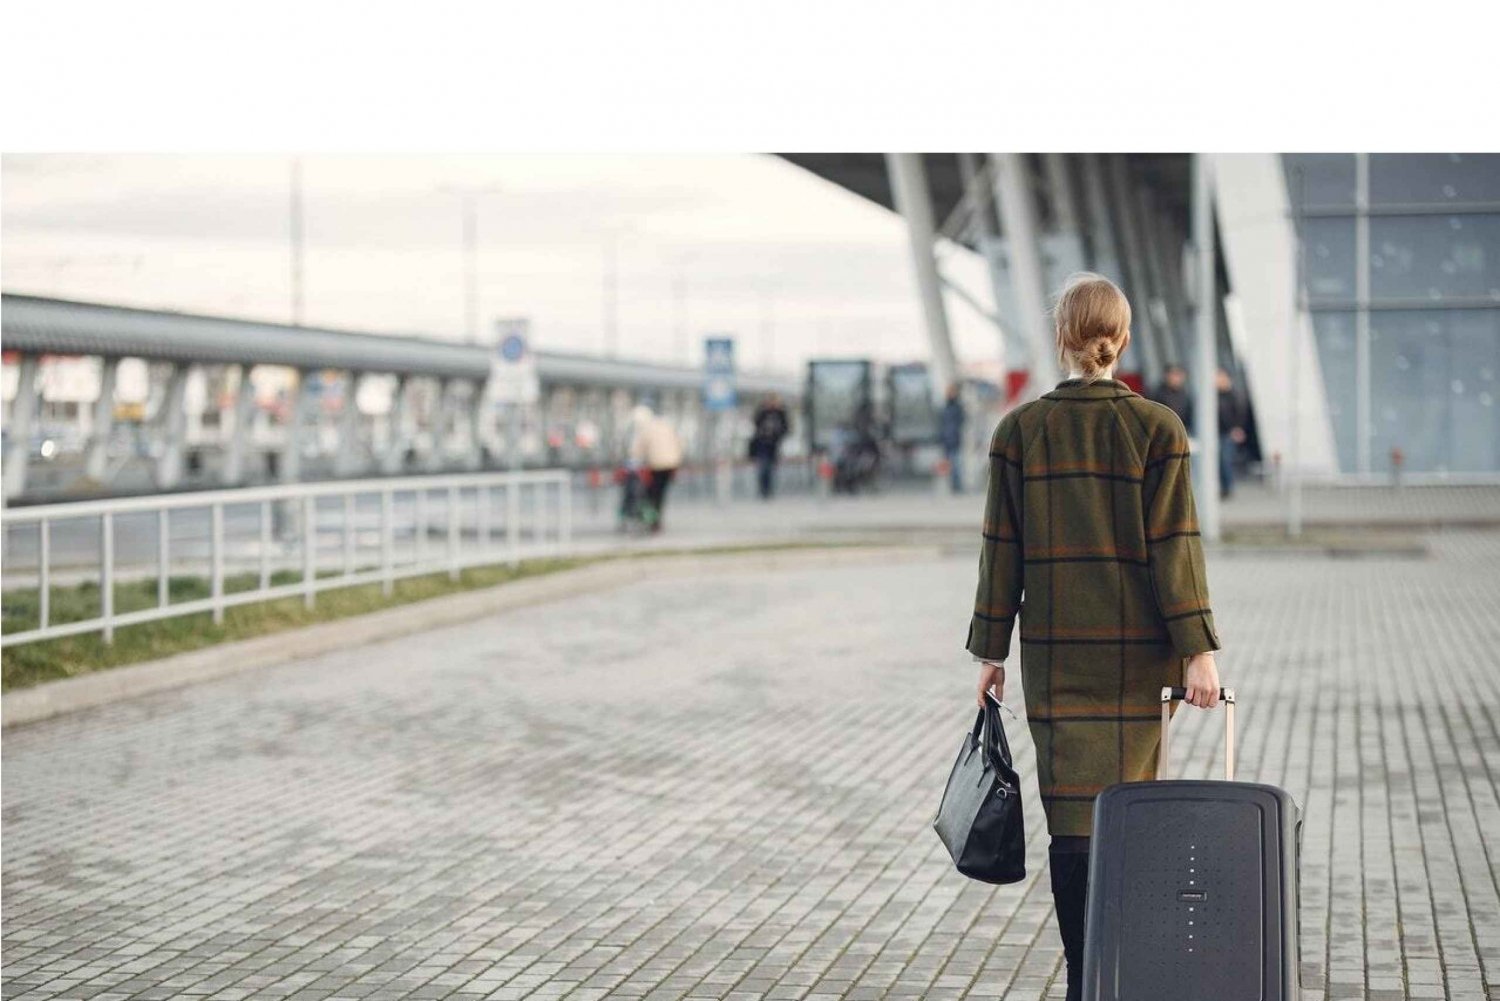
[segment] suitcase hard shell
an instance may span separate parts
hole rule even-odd
[[[1288,793],[1274,786],[1233,781],[1233,690],[1221,691],[1226,710],[1226,781],[1183,780],[1124,783],[1107,788],[1096,799],[1093,817],[1083,972],[1083,1001],[1295,1001],[1298,997],[1298,873],[1301,825],[1300,811]],[[1186,693],[1181,688],[1163,688],[1163,732],[1158,779],[1167,759],[1168,704]]]

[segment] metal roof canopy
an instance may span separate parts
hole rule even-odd
[[[775,155],[824,179],[883,207],[895,211],[884,153],[780,153]],[[1189,208],[1190,176],[1190,155],[1165,154],[1125,154],[1127,167],[1156,194],[1159,208],[1175,215],[1179,226],[1186,227]],[[923,153],[922,158],[935,218],[941,227],[963,200],[964,188],[958,153]],[[1029,155],[1033,176],[1039,178],[1042,173],[1034,155]],[[1051,206],[1043,200],[1043,224],[1050,223]],[[967,231],[958,234],[972,250]],[[982,163],[988,154],[974,154]]]
[[[491,348],[428,339],[390,336],[80,302],[9,293],[0,296],[0,347],[22,353],[130,357],[189,363],[275,365],[307,369],[335,369],[486,381],[491,373]],[[544,383],[644,390],[698,390],[703,384],[703,372],[695,367],[540,351],[536,353],[538,376]],[[795,377],[746,371],[736,378],[740,390],[753,393],[774,391],[793,398],[800,396],[802,385]]]
[[[385,336],[182,313],[148,310],[6,293],[0,299],[0,332],[5,350],[39,353],[131,357],[174,362],[278,365],[304,369],[336,369],[483,380],[489,375],[489,354],[482,348],[409,337]]]

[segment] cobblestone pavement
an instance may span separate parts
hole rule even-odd
[[[9,998],[503,998],[1031,999],[1062,997],[1039,804],[1028,790],[1032,870],[1026,883],[992,888],[953,873],[928,823],[969,711],[973,670],[961,649],[975,560],[968,553],[930,562],[663,579],[34,724],[4,734],[4,995]],[[1302,921],[1305,998],[1500,998],[1500,670],[1500,533],[1441,534],[1430,560],[1220,557],[1210,564],[1228,682],[1240,690],[1240,777],[1285,785],[1305,808]],[[1187,709],[1174,748],[1176,775],[1219,774],[1219,716]],[[1033,754],[1022,726],[1011,729],[1023,775]]]

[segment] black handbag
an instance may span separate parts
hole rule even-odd
[[[999,716],[1000,703],[986,692],[984,707],[979,710],[974,727],[965,736],[949,777],[933,826],[960,873],[974,879],[1000,885],[1024,880],[1026,848],[1019,780]]]

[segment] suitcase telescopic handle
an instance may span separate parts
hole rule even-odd
[[[1170,708],[1173,701],[1186,699],[1187,688],[1166,686],[1161,689],[1161,739],[1156,778],[1160,781],[1165,771],[1168,758],[1171,713]],[[1220,699],[1225,708],[1225,776],[1227,781],[1233,781],[1235,772],[1234,737],[1235,694],[1232,688],[1220,688]]]

